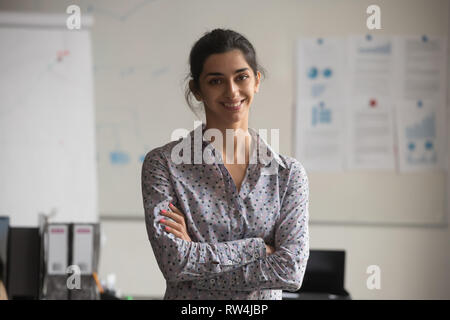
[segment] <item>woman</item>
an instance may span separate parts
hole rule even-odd
[[[253,46],[245,37],[231,30],[215,29],[205,35],[195,43],[190,54],[190,79],[186,97],[189,105],[194,110],[189,99],[191,93],[203,104],[206,122],[192,131],[186,138],[166,144],[149,152],[144,161],[142,171],[142,188],[147,232],[156,258],[167,284],[165,299],[282,299],[282,290],[296,291],[300,288],[309,254],[308,209],[308,179],[302,164],[290,157],[276,154],[254,130],[248,127],[249,110],[255,94],[259,89],[261,74]],[[181,152],[184,159],[195,160],[196,147],[204,155],[205,150],[210,150],[216,161],[198,163],[194,161],[180,163],[173,160],[180,145],[185,147]],[[262,150],[268,150],[271,156],[270,161],[253,163],[250,159],[262,158]],[[246,141],[231,148],[226,148],[230,140]],[[206,131],[215,131],[214,139],[204,138]],[[234,129],[237,136],[227,135],[227,130]],[[196,131],[203,138],[198,142]]]

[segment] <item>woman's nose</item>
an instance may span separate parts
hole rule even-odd
[[[237,95],[239,89],[237,85],[234,81],[229,81],[226,86],[226,96],[231,98]]]

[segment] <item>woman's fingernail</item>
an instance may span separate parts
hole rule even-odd
[[[164,223],[166,221],[163,219],[161,219],[160,222]]]
[[[175,206],[171,203],[169,203],[169,205],[174,207]]]
[[[170,229],[170,228],[166,226],[165,228],[168,232]]]
[[[166,213],[167,211],[163,209],[164,210],[161,210],[162,213]]]

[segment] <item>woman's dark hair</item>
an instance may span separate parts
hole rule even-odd
[[[243,54],[246,61],[252,69],[256,77],[258,70],[265,78],[265,70],[258,64],[255,50],[251,43],[242,35],[234,31],[226,29],[215,29],[204,34],[192,47],[189,58],[190,72],[186,78],[188,80],[186,85],[185,96],[186,101],[190,109],[199,117],[198,111],[202,109],[194,106],[192,92],[189,86],[189,80],[193,80],[195,89],[199,89],[199,79],[200,75],[203,70],[204,63],[209,56],[213,54],[224,53],[232,50],[239,49]]]

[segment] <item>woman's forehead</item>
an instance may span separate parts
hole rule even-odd
[[[249,66],[244,57],[244,56],[240,50],[233,50],[228,52],[217,54],[213,54],[209,56],[206,60],[204,64],[203,73],[215,72],[224,73],[222,74],[228,73],[232,74],[237,70],[245,68],[249,68]]]

